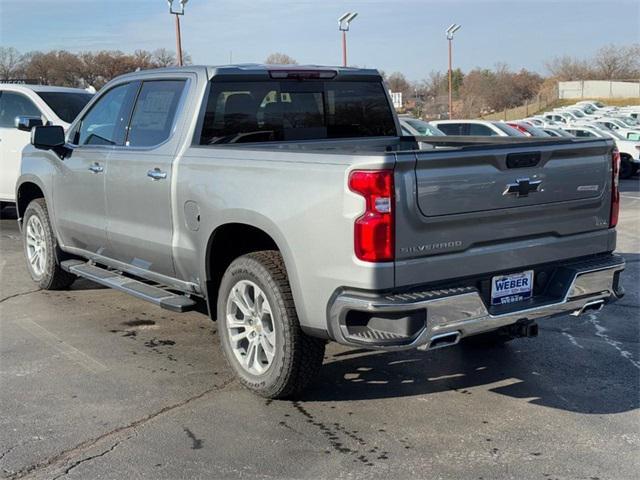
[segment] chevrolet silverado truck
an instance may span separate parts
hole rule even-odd
[[[466,337],[497,342],[536,334],[538,318],[596,310],[624,294],[619,280],[625,261],[614,253],[619,202],[618,183],[619,156],[610,139],[507,137],[404,137],[380,74],[374,69],[240,65],[215,67],[198,66],[137,72],[114,79],[87,105],[66,133],[58,126],[38,126],[32,130],[32,145],[25,150],[16,195],[27,266],[34,281],[43,289],[64,289],[81,276],[177,312],[208,308],[226,358],[241,383],[265,398],[293,397],[307,385],[321,366],[328,339],[352,347],[383,350],[430,349],[454,345]],[[567,325],[570,316],[556,320]]]

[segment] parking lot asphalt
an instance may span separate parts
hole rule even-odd
[[[637,179],[622,181],[622,206],[617,250],[628,260],[623,282],[628,295],[598,314],[543,320],[538,339],[518,339],[506,346],[484,349],[462,345],[430,352],[379,353],[329,345],[322,373],[312,388],[298,401],[268,401],[254,396],[234,381],[217,344],[215,323],[199,313],[174,314],[118,292],[79,280],[67,291],[38,291],[27,275],[15,216],[6,208],[0,224],[0,477],[46,479],[319,478],[593,479],[635,479],[640,469],[640,293],[640,194]]]

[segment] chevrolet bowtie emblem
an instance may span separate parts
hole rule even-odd
[[[528,178],[516,179],[516,183],[508,184],[502,195],[514,195],[518,197],[527,197],[531,193],[543,191],[539,188],[542,182],[541,180],[533,180],[533,181]]]

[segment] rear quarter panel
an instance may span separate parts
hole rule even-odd
[[[359,262],[353,252],[353,222],[364,210],[364,200],[347,189],[348,173],[355,168],[379,168],[384,165],[393,166],[393,156],[293,152],[221,147],[189,147],[176,163],[177,186],[174,203],[176,223],[175,227],[174,252],[176,271],[183,279],[202,285],[206,275],[206,266],[203,256],[212,233],[220,226],[230,223],[244,223],[261,229],[273,238],[283,254],[301,324],[325,330],[327,305],[332,294],[341,286],[368,289],[392,288],[394,283],[394,263],[374,264]],[[195,202],[199,207],[201,220],[197,232],[187,226],[184,208],[187,202]]]

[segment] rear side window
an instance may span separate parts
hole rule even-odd
[[[89,93],[59,92],[44,92],[40,91],[36,92],[60,119],[68,123],[72,123],[75,118],[91,99],[93,95]]]
[[[205,113],[200,141],[202,145],[275,141],[348,138],[359,137],[397,136],[394,118],[385,92],[381,83],[348,81],[295,81],[212,82]]]
[[[444,124],[438,124],[436,127],[447,135],[464,135],[466,134],[463,130],[464,125],[457,123],[448,123]]]
[[[15,127],[15,118],[19,116],[35,116],[39,117],[42,115],[40,111],[32,101],[21,94],[6,91],[4,92],[0,92],[0,127],[9,128]]]
[[[134,109],[129,129],[126,145],[137,147],[155,146],[160,144],[169,138],[185,83],[183,80],[160,80],[156,81],[145,81],[142,85]]]
[[[481,124],[475,124],[471,123],[473,124],[469,124],[469,135],[474,136],[496,136],[499,134],[493,130],[489,127]]]

